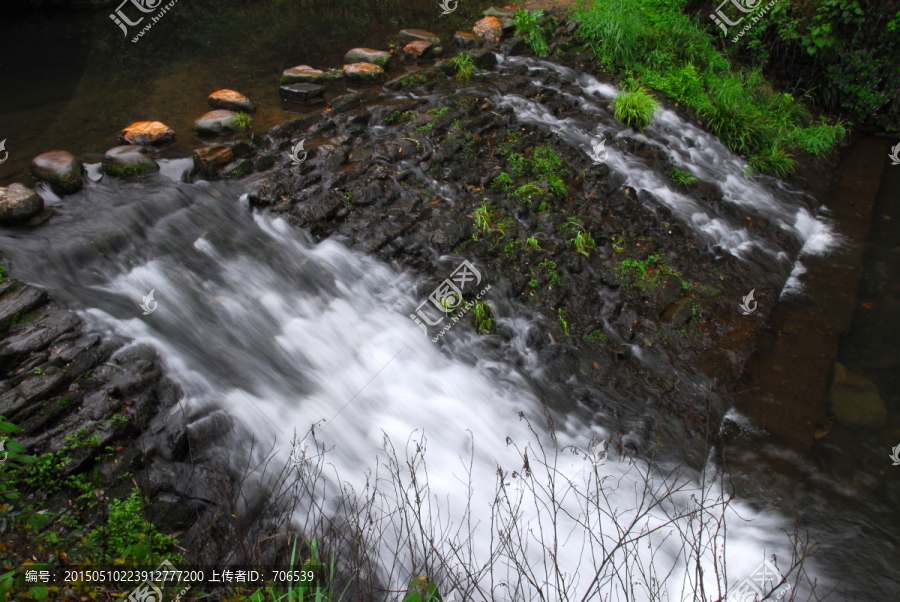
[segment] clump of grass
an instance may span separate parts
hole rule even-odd
[[[608,338],[601,330],[595,330],[581,337],[586,341],[591,343],[600,344],[607,342]]]
[[[533,248],[534,250],[539,251],[541,250],[539,244],[539,242],[536,237],[533,236],[526,239],[526,244],[527,244]]]
[[[546,57],[549,53],[549,48],[539,21],[543,18],[543,10],[536,10],[533,12],[523,9],[519,9],[516,13],[513,19],[515,27],[515,35],[520,36],[524,36],[525,42],[535,53],[539,57]]]
[[[436,117],[442,116],[444,114],[449,111],[449,107],[445,106],[446,107],[438,107],[430,109],[426,112],[431,116]]]
[[[424,132],[432,130],[433,126],[434,125],[430,122],[429,122],[417,127],[416,126],[416,131],[420,132]]]
[[[475,221],[476,229],[481,229],[483,235],[487,235],[492,227],[491,216],[491,210],[487,204],[483,202],[475,211],[471,216]],[[477,233],[473,236],[473,240],[477,234]]]
[[[843,122],[839,121],[833,125],[828,125],[824,117],[819,125],[799,129],[794,132],[794,138],[797,144],[807,152],[814,155],[820,155],[828,152],[843,142],[847,135],[847,130]]]
[[[507,190],[513,183],[512,179],[508,173],[502,172],[491,182],[490,187],[493,191],[497,192],[501,192]]]
[[[545,260],[538,265],[538,269],[544,269],[547,275],[550,280],[551,284],[561,284],[561,278],[557,271],[557,264],[554,262],[549,260]]]
[[[580,230],[576,235],[573,241],[577,251],[582,254],[589,257],[588,250],[594,248],[595,244],[590,233],[584,230]]]
[[[670,173],[670,176],[677,185],[683,187],[688,187],[692,184],[698,182],[699,180],[691,175],[690,173],[683,171],[676,167],[673,167]]]
[[[562,308],[558,308],[558,319],[566,337],[570,336],[569,329],[568,325],[564,317]]]
[[[248,113],[244,112],[238,112],[234,119],[235,126],[241,131],[246,131],[249,129],[252,119]]]
[[[651,123],[653,115],[659,103],[650,93],[646,87],[631,80],[626,91],[621,92],[615,97],[614,108],[616,118],[628,125],[643,131],[643,128]]]
[[[567,194],[567,186],[560,176],[557,174],[549,174],[547,177],[548,185],[549,189],[555,194],[558,195],[563,196]]]
[[[411,110],[407,111],[398,111],[400,110],[394,112],[384,120],[386,125],[392,125],[411,117],[415,112]]]
[[[795,163],[793,156],[784,149],[781,143],[776,143],[774,146],[762,149],[748,158],[748,163],[754,170],[762,172],[770,172],[782,179],[794,171]]]
[[[541,194],[546,194],[546,191],[535,183],[531,182],[521,186],[512,193],[513,196],[517,196],[530,201],[533,196]]]
[[[548,176],[554,173],[562,164],[562,160],[550,144],[544,144],[534,149],[532,156],[532,173],[541,176]]]
[[[476,323],[476,330],[483,335],[489,333],[494,323],[493,313],[489,303],[481,301],[476,301],[473,310]]]
[[[468,83],[474,70],[475,65],[474,61],[468,52],[463,52],[449,60],[456,67],[456,78],[465,83]]]
[[[673,275],[679,279],[683,289],[689,289],[690,285],[685,281],[680,273],[673,270],[666,264],[662,256],[654,253],[645,260],[637,260],[629,258],[622,261],[617,270],[618,279],[621,284],[633,286],[643,291],[654,290],[658,285],[662,277],[668,275]]]

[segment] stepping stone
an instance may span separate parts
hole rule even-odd
[[[18,183],[14,183],[7,187],[0,187],[0,222],[7,223],[16,223],[25,221],[37,215],[43,211],[44,205],[42,197],[33,190]]]
[[[421,40],[417,40],[408,43],[403,48],[403,52],[416,58],[420,57],[431,48],[434,44],[430,42]]]
[[[283,73],[280,82],[283,85],[299,83],[320,84],[324,82],[326,78],[326,74],[322,71],[318,70],[306,65],[301,65],[285,70]]]
[[[385,78],[385,72],[380,66],[369,63],[357,63],[353,64],[344,65],[344,75],[352,81],[369,82],[379,80]]]
[[[308,83],[296,83],[288,85],[282,85],[279,92],[282,99],[289,101],[301,103],[308,103],[310,104],[324,101],[324,95],[326,90],[325,86]]]
[[[348,64],[361,63],[370,63],[385,68],[389,62],[391,57],[391,53],[384,51],[380,51],[367,48],[354,48],[347,52],[344,58],[344,63]]]
[[[142,146],[127,145],[115,147],[107,151],[102,162],[103,172],[111,176],[128,178],[155,173],[159,171],[159,167],[155,160],[149,156],[147,149]]]
[[[252,102],[245,96],[233,90],[227,89],[222,89],[211,94],[208,98],[208,103],[212,109],[221,109],[240,112],[254,113],[256,109]]]
[[[483,48],[470,51],[470,56],[475,64],[475,66],[481,69],[486,69],[495,66],[497,63],[497,57],[491,50]]]
[[[398,35],[401,45],[405,45],[413,41],[428,41],[434,44],[440,44],[440,38],[433,33],[424,30],[416,29],[405,29],[400,31]]]
[[[501,18],[505,17],[510,18],[514,17],[518,9],[510,8],[505,8],[491,7],[482,12],[484,16],[491,16]]]
[[[335,98],[329,102],[329,107],[331,114],[334,114],[354,109],[366,102],[370,102],[374,100],[376,96],[372,91],[365,91],[345,94]]]
[[[477,21],[473,29],[473,33],[481,37],[484,41],[485,45],[490,46],[496,46],[499,42],[502,35],[503,28],[500,21],[497,17],[489,16]]]
[[[237,112],[219,109],[206,113],[195,121],[192,128],[195,133],[203,135],[221,135],[238,131],[241,129],[237,124]]]
[[[527,46],[525,42],[525,38],[522,36],[517,36],[508,39],[501,44],[500,48],[500,52],[507,56],[512,55],[517,55],[522,53],[526,50]]]
[[[71,154],[65,151],[51,151],[41,154],[33,159],[30,170],[33,177],[47,182],[56,190],[66,194],[74,193],[83,187],[83,168],[81,163]]]
[[[196,149],[193,154],[193,158],[195,170],[201,177],[211,178],[216,176],[222,169],[234,159],[232,150],[228,146],[217,144]]]
[[[483,42],[482,38],[472,33],[462,32],[456,32],[454,36],[454,45],[458,47],[467,49],[472,48],[478,48],[482,46]]]
[[[122,130],[119,136],[120,143],[141,145],[154,144],[165,144],[175,139],[175,131],[166,125],[158,121],[141,121],[132,124]]]

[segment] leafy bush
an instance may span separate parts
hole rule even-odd
[[[449,61],[456,67],[456,78],[465,83],[469,81],[473,72],[475,65],[474,61],[468,52],[462,52]]]
[[[515,27],[515,35],[520,36],[524,36],[525,42],[535,53],[539,57],[546,57],[549,53],[549,47],[544,36],[543,29],[539,23],[543,16],[543,10],[536,10],[533,12],[523,9],[519,9],[516,13],[513,20]]]
[[[474,307],[474,313],[477,331],[482,334],[488,334],[494,323],[494,321],[490,305],[486,302],[480,301],[476,301]]]
[[[651,122],[654,112],[659,104],[645,87],[632,81],[627,90],[619,93],[614,102],[615,114],[616,118],[630,126],[641,130]]]
[[[670,176],[677,185],[684,187],[688,187],[689,185],[698,181],[698,179],[692,176],[687,172],[683,171],[676,167],[673,167],[670,173]]]
[[[502,172],[490,183],[490,188],[495,191],[505,191],[514,183],[508,173]]]
[[[234,121],[236,126],[242,131],[247,131],[249,128],[252,120],[249,114],[245,112],[239,112],[235,117]]]

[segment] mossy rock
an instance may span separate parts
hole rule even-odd
[[[129,145],[115,147],[107,151],[102,162],[102,169],[105,174],[116,177],[131,178],[153,174],[159,172],[159,167],[155,160],[151,157],[145,147]]]

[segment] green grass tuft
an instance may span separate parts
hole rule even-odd
[[[651,123],[654,113],[659,103],[644,86],[631,81],[627,91],[619,92],[614,102],[615,117],[624,123],[641,131]]]

